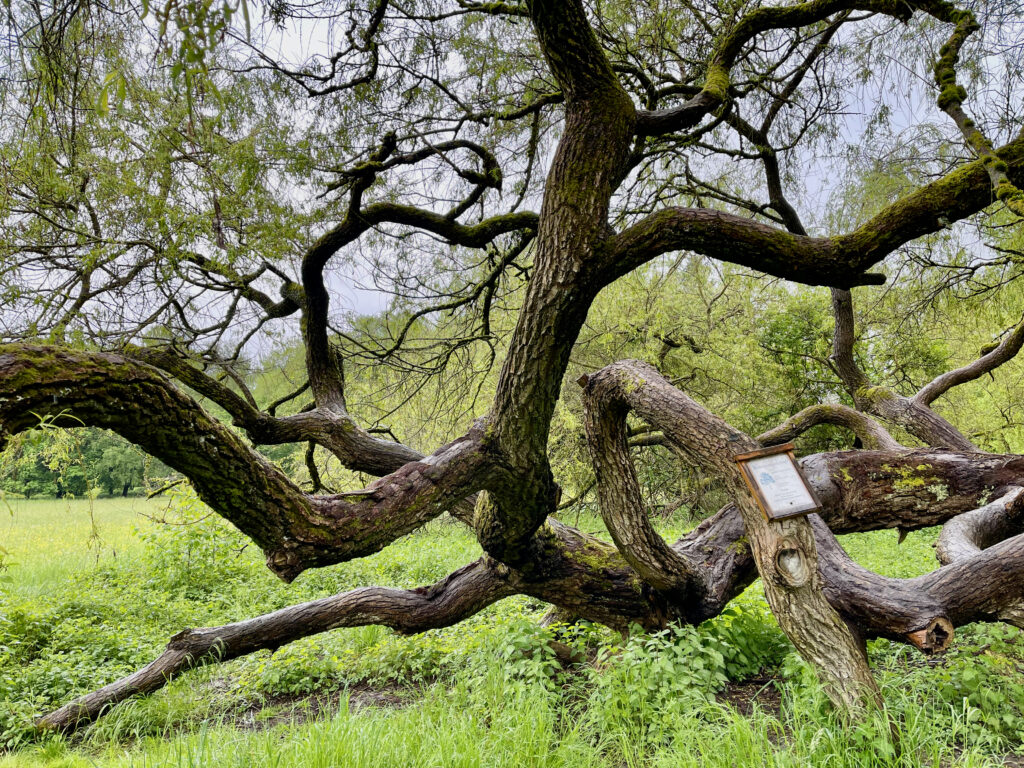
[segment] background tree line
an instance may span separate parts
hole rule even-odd
[[[0,491],[17,497],[32,498],[40,497],[77,498],[100,495],[125,497],[145,493],[159,487],[173,472],[161,462],[146,455],[122,438],[106,430],[91,428],[59,431],[42,427],[25,435],[6,450],[0,465]]]

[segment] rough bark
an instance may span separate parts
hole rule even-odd
[[[757,441],[764,445],[774,445],[789,442],[810,429],[821,424],[831,424],[847,428],[859,438],[867,450],[898,450],[903,447],[879,424],[867,415],[840,404],[820,404],[806,408],[788,419],[784,423],[773,429],[758,436]]]
[[[848,291],[836,290],[836,367],[859,409],[899,425],[940,451],[904,452],[872,418],[843,408],[806,410],[764,437],[772,442],[826,421],[851,428],[876,450],[809,457],[802,463],[824,504],[820,517],[768,523],[757,510],[731,457],[758,446],[636,362],[614,365],[592,376],[586,384],[587,420],[604,515],[615,547],[548,518],[559,498],[547,456],[548,431],[570,355],[591,303],[605,285],[666,251],[684,249],[806,283],[844,287],[881,281],[863,272],[900,246],[990,206],[995,192],[1024,178],[1024,135],[897,200],[848,234],[809,238],[784,196],[771,152],[763,153],[772,204],[790,231],[712,209],[662,208],[616,233],[609,224],[611,201],[647,137],[693,126],[716,109],[725,121],[736,94],[730,70],[756,37],[770,30],[846,20],[832,15],[858,9],[906,20],[917,10],[957,23],[953,60],[971,24],[943,3],[896,0],[822,0],[759,8],[736,18],[710,52],[705,81],[686,103],[673,109],[638,111],[618,80],[580,0],[527,0],[529,20],[559,91],[566,117],[546,182],[541,213],[507,213],[467,225],[459,221],[488,188],[500,188],[501,171],[485,148],[460,140],[402,155],[392,132],[356,167],[343,172],[349,204],[340,221],[305,250],[300,284],[287,281],[276,303],[240,275],[226,274],[236,293],[276,318],[300,311],[313,410],[279,420],[181,360],[148,350],[134,353],[219,403],[256,442],[308,441],[325,446],[350,467],[386,476],[360,492],[327,496],[306,494],[151,368],[122,357],[34,347],[0,348],[0,441],[50,416],[58,426],[109,426],[189,477],[204,500],[264,548],[271,568],[287,579],[308,568],[370,554],[449,508],[472,525],[487,557],[423,592],[367,588],[222,628],[189,631],[173,639],[166,654],[144,670],[51,716],[49,725],[68,729],[130,693],[151,690],[184,669],[330,628],[373,622],[410,632],[456,620],[510,593],[532,594],[567,612],[620,628],[636,623],[646,628],[713,617],[759,572],[770,604],[787,634],[819,671],[833,700],[852,710],[878,699],[864,655],[863,637],[889,636],[928,651],[941,650],[961,622],[1015,617],[1024,566],[1010,504],[984,504],[1022,482],[1024,458],[978,455],[969,440],[927,407],[939,394],[1004,362],[1021,347],[1017,332],[981,361],[937,379],[911,399],[870,385],[853,358],[853,314]],[[513,231],[536,232],[534,263],[489,414],[466,435],[426,457],[362,431],[346,411],[343,367],[330,339],[324,270],[335,254],[381,223],[428,233],[456,246],[482,247]],[[648,420],[696,465],[724,481],[735,502],[672,546],[658,536],[647,519],[626,442],[624,419],[629,409]],[[831,533],[893,526],[905,530],[951,520],[943,543],[950,562],[933,574],[913,580],[886,579],[852,564]],[[391,202],[362,203],[381,172],[447,150],[473,151],[485,170],[455,169],[475,189],[446,214]],[[951,115],[972,142],[957,96]]]
[[[528,3],[531,19],[546,59],[565,96],[565,128],[548,173],[535,246],[535,266],[500,375],[492,411],[489,417],[490,444],[511,475],[489,486],[477,509],[477,536],[486,552],[512,565],[520,563],[530,537],[557,505],[557,491],[547,458],[547,443],[551,419],[572,348],[593,300],[604,283],[594,271],[594,255],[607,237],[610,199],[624,171],[635,122],[635,107],[615,76],[578,0],[557,3],[540,0]]]
[[[759,447],[754,440],[729,426],[670,385],[654,368],[632,360],[608,366],[585,382],[585,408],[599,409],[617,400],[663,431],[667,438],[690,457],[691,461],[724,481],[741,515],[768,601],[779,624],[804,658],[815,668],[831,700],[845,710],[854,714],[881,702],[880,693],[869,670],[863,640],[855,636],[823,595],[813,531],[806,518],[792,518],[780,521],[766,521],[748,491],[733,457]],[[598,468],[598,484],[607,483],[608,471],[634,473],[632,465],[607,461]],[[640,492],[634,484],[617,482],[615,492],[601,494],[621,512],[621,492]],[[604,451],[604,446],[592,438],[591,443],[595,458]],[[623,430],[620,453],[626,457]],[[591,421],[591,435],[599,436]],[[624,421],[624,409],[617,415]],[[648,548],[644,555],[658,550]]]
[[[282,609],[272,613],[220,627],[187,629],[171,638],[164,653],[139,671],[71,702],[40,719],[37,724],[42,728],[69,732],[97,718],[108,708],[132,696],[155,691],[184,672],[207,663],[226,661],[260,650],[272,650],[300,638],[337,628],[376,624],[391,627],[402,633],[413,633],[454,624],[514,591],[497,573],[494,562],[479,560],[454,572],[436,584],[411,590],[376,587],[366,587]]]
[[[942,386],[947,390],[956,384],[978,376],[953,377],[934,387],[925,386],[925,397],[907,398],[883,386],[874,386],[857,365],[854,354],[855,332],[852,296],[849,290],[833,288],[832,300],[835,323],[832,359],[842,381],[858,409],[898,425],[928,445],[960,451],[977,451],[976,446],[944,418],[928,407]],[[1007,354],[1000,362],[1013,356]],[[999,363],[993,362],[992,369]]]
[[[397,538],[416,529],[475,491],[491,469],[479,447],[480,437],[475,431],[422,459],[406,463],[361,491],[329,496],[306,495],[280,471],[151,368],[114,354],[75,352],[58,348],[17,345],[0,348],[0,446],[12,435],[37,426],[41,417],[51,417],[56,427],[98,426],[113,430],[188,477],[201,498],[255,542],[266,554],[269,568],[288,581],[307,568],[334,563],[377,552]]]

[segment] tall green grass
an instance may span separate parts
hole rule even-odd
[[[406,638],[379,627],[340,630],[187,675],[153,695],[124,703],[72,740],[33,734],[30,718],[149,662],[182,627],[222,623],[368,583],[410,587],[430,582],[479,555],[479,546],[462,526],[439,520],[374,556],[305,574],[292,585],[281,584],[265,569],[259,552],[188,496],[181,496],[170,516],[177,525],[156,525],[144,516],[165,507],[132,500],[98,500],[92,510],[104,547],[90,549],[91,521],[84,501],[15,502],[1,541],[13,561],[0,595],[0,735],[10,751],[0,758],[0,767],[149,766],[609,766],[988,766],[1019,748],[1024,732],[1024,647],[1018,648],[1018,630],[993,625],[964,628],[947,658],[935,664],[887,640],[871,643],[871,658],[900,738],[894,747],[889,722],[880,716],[854,729],[836,720],[813,676],[778,630],[755,583],[722,617],[701,626],[627,638],[591,625],[543,630],[536,623],[547,607],[525,598],[508,599],[457,626]],[[892,531],[845,537],[844,544],[863,565],[892,576],[910,576],[933,569],[932,531],[912,534],[899,546]],[[755,675],[776,677],[783,709],[743,715],[715,698],[722,685]],[[554,635],[587,655],[588,663],[562,669],[547,645]],[[387,691],[388,706],[365,706],[367,689]],[[315,717],[301,712],[316,697],[326,702]],[[584,518],[580,526],[597,532],[601,522]]]
[[[100,565],[106,565],[139,549],[141,544],[134,531],[149,529],[153,524],[151,517],[161,517],[169,502],[139,498],[67,499],[15,499],[9,498],[0,499],[0,546],[5,551],[4,564],[7,568],[4,584],[8,594],[29,597],[44,594]]]
[[[338,713],[312,723],[278,725],[261,731],[242,731],[228,725],[205,722],[188,733],[145,738],[126,745],[109,743],[87,750],[56,742],[0,760],[0,768],[210,768],[340,768],[350,766],[362,768],[652,768],[740,768],[825,766],[848,768],[874,766],[928,768],[997,766],[1002,758],[964,740],[963,714],[953,718],[951,738],[938,739],[925,711],[900,723],[898,750],[890,745],[888,726],[882,718],[851,728],[832,717],[801,706],[779,719],[760,710],[747,717],[714,702],[694,705],[671,721],[669,729],[655,736],[627,725],[594,723],[577,705],[541,687],[509,693],[500,675],[484,675],[446,687],[433,687],[414,705],[400,709],[352,709],[344,699]]]

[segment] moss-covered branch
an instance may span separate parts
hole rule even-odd
[[[724,103],[729,97],[732,70],[746,45],[758,35],[777,29],[796,29],[821,22],[836,14],[853,10],[859,10],[886,14],[905,21],[910,17],[915,4],[894,0],[812,0],[791,5],[756,8],[742,16],[720,39],[709,61],[701,90],[681,105],[667,109],[642,111],[638,113],[637,126],[638,133],[651,136],[684,130],[697,124],[701,119]]]
[[[1019,216],[1024,216],[1024,192],[1010,180],[1008,164],[997,155],[991,142],[964,110],[963,105],[967,98],[966,89],[958,83],[956,69],[962,49],[970,36],[981,28],[972,12],[965,9],[959,9],[951,3],[939,1],[928,4],[930,12],[939,20],[956,25],[946,43],[940,49],[940,55],[934,66],[934,78],[939,91],[937,105],[953,120],[967,144],[983,164],[990,178],[994,196]]]
[[[683,249],[806,284],[843,287],[882,282],[881,276],[864,273],[901,246],[917,238],[936,232],[989,206],[993,200],[989,177],[984,162],[978,159],[902,197],[849,233],[827,237],[810,237],[793,234],[768,225],[728,213],[709,209],[669,208],[654,213],[610,239],[602,255],[613,279],[664,253]],[[994,152],[1006,165],[1011,178],[1024,177],[1024,137],[1020,137]]]
[[[877,422],[867,415],[841,404],[818,404],[804,409],[789,418],[779,426],[758,436],[756,440],[765,445],[772,445],[786,443],[816,426],[823,424],[830,424],[847,428],[859,438],[866,449],[873,450],[898,450],[903,447]]]
[[[305,495],[292,481],[152,368],[118,355],[27,345],[0,346],[0,444],[14,434],[37,427],[42,417],[61,427],[95,426],[111,429],[188,477],[203,501],[253,540],[267,555],[269,567],[283,578],[290,580],[306,569],[371,554],[427,522],[480,487],[491,468],[478,447],[479,435],[474,432],[439,449],[434,455],[401,466],[358,493],[317,496]]]

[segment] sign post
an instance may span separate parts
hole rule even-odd
[[[792,442],[738,455],[734,457],[752,494],[757,502],[765,519],[771,521],[806,515],[820,508],[819,502],[795,460]]]

